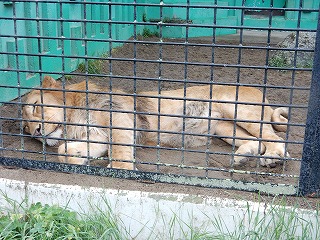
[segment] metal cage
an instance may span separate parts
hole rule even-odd
[[[265,192],[273,194],[316,194],[319,188],[317,139],[319,114],[317,98],[318,62],[318,48],[314,49],[317,26],[319,1],[283,1],[284,5],[280,6],[278,1],[262,1],[265,5],[259,5],[257,1],[159,1],[127,0],[55,1],[45,0],[29,1],[15,0],[0,3],[1,38],[0,43],[0,98],[1,102],[0,161],[2,165],[145,180],[149,181]],[[285,132],[275,132],[279,138],[269,139],[264,137],[264,132],[269,126],[278,124],[267,116],[269,109],[288,109],[286,114]],[[284,155],[264,156],[265,148],[270,143],[282,144]],[[239,152],[237,142],[250,141],[257,146],[254,151]],[[217,107],[233,109],[233,115],[214,114]],[[31,91],[39,91],[38,99],[28,103]],[[248,133],[249,124],[261,127],[256,132]],[[225,127],[217,123],[224,123],[232,127],[232,134],[226,133]],[[69,96],[81,96],[77,104],[70,102]],[[260,111],[257,118],[251,120],[251,109]],[[129,170],[117,169],[122,163],[130,165]],[[78,121],[68,119],[71,112],[78,115]],[[220,91],[224,93],[228,88],[227,97],[216,98]],[[53,93],[53,103],[46,99],[48,92]],[[75,142],[79,148],[74,153],[69,151]],[[248,90],[249,96],[241,92],[246,87],[260,91]],[[200,130],[199,121],[207,125],[206,130]],[[314,65],[313,86],[311,90],[312,66]],[[68,134],[72,129],[76,132],[81,128],[82,133]],[[54,110],[48,119],[46,109]],[[308,109],[310,88],[312,100]],[[125,151],[130,151],[131,157],[125,157]],[[239,125],[243,134],[237,135]],[[48,134],[49,125],[55,126]],[[273,164],[264,164],[267,158]]]

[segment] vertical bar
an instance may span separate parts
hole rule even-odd
[[[63,25],[61,18],[62,18],[61,13],[61,7],[62,9],[61,3],[58,3],[56,6],[56,11],[57,15],[56,13],[57,20],[61,20],[56,22],[57,36],[58,38],[57,43],[57,47],[58,49],[62,48],[62,39],[61,41],[62,33],[62,23]]]
[[[37,36],[37,25],[36,21],[30,19],[37,17],[35,15],[35,10],[36,6],[34,2],[24,2],[24,12],[26,20],[25,21],[25,27],[26,35],[33,37],[31,38],[27,38],[26,41],[27,42],[26,47],[26,51],[29,53],[36,54],[40,52],[40,49],[38,49]],[[39,62],[38,57],[34,56],[29,56],[27,60],[28,60],[28,70],[37,71],[39,68],[38,64]],[[29,73],[29,75],[33,75],[36,73]]]
[[[109,57],[110,55],[109,62],[109,111],[110,115],[109,126],[109,155],[108,153],[109,163],[109,164],[112,169],[113,161],[113,131],[112,127],[113,117],[113,107],[112,103],[113,99],[113,63],[111,59],[113,56],[112,49],[114,45],[113,42],[113,36],[117,34],[113,34],[113,28],[112,19],[114,10],[114,6],[112,4],[111,0],[109,0],[108,3],[108,36],[109,40],[110,38],[109,51]]]
[[[189,48],[188,46],[189,42],[189,29],[188,23],[190,19],[190,0],[187,0],[186,5],[186,26],[185,28],[186,32],[185,36],[184,55],[184,76],[183,97],[183,114],[182,118],[183,122],[182,129],[182,135],[181,156],[181,166],[185,166],[185,153],[186,147],[185,143],[186,131],[186,121],[188,121],[188,119],[186,116],[187,110],[186,110],[188,102],[187,92],[188,76]],[[184,169],[182,167],[182,173],[184,173]]]
[[[320,62],[320,14],[318,17],[318,23],[314,56],[314,60],[312,78],[308,110],[305,134],[305,136],[300,173],[299,194],[306,196],[320,196],[320,129]]]
[[[58,35],[59,39],[58,41],[58,45],[61,49],[61,60],[62,78],[62,82],[61,80],[62,85],[63,101],[63,106],[67,106],[66,105],[66,92],[67,94],[66,87],[66,81],[65,77],[66,67],[65,46],[67,45],[65,40],[64,39],[65,33],[66,35],[65,20],[64,22],[65,15],[63,10],[66,3],[64,3],[60,0],[59,0],[58,5],[60,6],[57,8],[58,12],[59,25],[58,28]],[[67,108],[65,107],[63,109],[63,124],[64,126],[63,131],[63,135],[67,137],[67,124],[66,120],[67,112]],[[63,143],[64,145],[64,153],[67,154],[67,142],[65,139]],[[70,16],[68,14],[66,18]],[[68,5],[68,9],[69,11],[69,7]]]
[[[162,78],[163,66],[162,62],[161,62],[163,58],[163,44],[162,46],[163,40],[163,26],[161,23],[159,26],[159,43],[160,41],[159,48],[159,58],[161,61],[159,61],[158,70],[158,95],[161,96],[162,84]],[[157,109],[158,116],[157,117],[157,131],[158,129],[157,136],[157,163],[161,162],[160,158],[160,154],[161,138],[160,139],[161,133],[160,135],[161,124],[160,120],[161,116],[161,100],[162,99],[158,98]],[[163,20],[163,1],[158,2],[160,3],[159,7],[160,21],[162,24]],[[157,168],[157,172],[160,172],[160,168],[158,164],[156,167]]]
[[[293,67],[291,77],[290,95],[289,100],[289,105],[291,106],[294,104],[293,100],[295,87],[296,85],[295,81],[296,77],[296,73],[298,55],[298,51],[296,50],[294,51],[293,60]],[[297,28],[295,36],[296,36],[294,49],[298,49],[299,47],[299,38],[301,25],[303,0],[300,0],[299,5],[298,17],[297,24],[296,28]],[[289,157],[287,153],[288,149],[288,142],[291,124],[292,122],[291,113],[292,115],[292,107],[289,107],[288,116],[287,129],[285,137],[285,157]],[[285,169],[287,164],[283,164],[283,169]],[[288,162],[286,161],[286,159],[284,163]]]
[[[234,118],[233,126],[232,143],[232,152],[230,166],[232,169],[234,166],[234,160],[236,149],[236,144],[235,146],[236,140],[236,130],[237,120],[238,107],[239,89],[240,80],[241,72],[241,68],[237,66],[237,78],[236,83],[237,81],[236,90],[236,95],[234,101],[234,110],[235,110],[233,118]],[[241,65],[242,56],[243,52],[241,47],[238,50],[238,56],[237,65]],[[240,28],[239,37],[239,46],[244,46],[243,45],[243,28]],[[241,8],[241,13],[240,26],[243,27],[244,25],[244,13],[245,9]],[[245,5],[245,0],[242,0],[241,6],[244,7]],[[233,172],[230,172],[230,177],[232,178],[233,176]]]
[[[213,85],[215,81],[214,76],[214,68],[213,64],[210,68],[210,76],[209,95],[209,99],[210,101],[208,102],[209,108],[208,119],[208,123],[207,128],[208,126],[208,130],[207,132],[208,136],[206,144],[206,152],[205,163],[206,161],[205,170],[205,177],[208,177],[208,171],[210,154],[209,154],[211,142],[211,121],[212,121],[216,120],[212,118],[212,110],[213,90]],[[212,23],[214,27],[212,29],[212,37],[211,58],[211,63],[215,63],[215,54],[216,34],[217,18],[218,6],[218,2],[219,1],[215,0],[213,4],[217,7],[213,8],[213,21]]]
[[[136,115],[137,107],[137,96],[136,98],[137,90],[137,64],[136,60],[137,56],[137,46],[136,42],[137,38],[137,26],[135,23],[133,27],[134,29],[133,34],[134,44],[133,42],[134,54],[133,68],[134,78],[134,84],[133,88],[134,96],[133,94],[134,104],[134,124],[133,129],[134,139],[133,146],[134,144],[133,159],[132,159],[134,166],[134,170],[136,170],[136,155],[137,135],[137,113]],[[133,21],[136,22],[137,22],[137,17],[136,0],[134,0],[133,3],[133,7],[134,17]],[[121,7],[126,10],[129,13],[128,9],[132,9],[131,8],[123,6]]]
[[[36,21],[36,30],[38,38],[37,39],[37,44],[38,52],[35,53],[41,53],[41,39],[38,37],[41,36],[40,29],[41,29],[40,24],[39,18],[40,18],[39,6],[39,2],[37,0],[35,3],[35,15],[37,20]],[[45,137],[44,128],[45,130],[44,126],[46,122],[44,120],[44,108],[42,105],[41,110],[41,125],[42,133],[43,137]],[[47,153],[46,145],[45,141],[46,142],[45,138],[43,138],[42,145],[42,151],[43,161],[47,161],[47,156],[46,151]],[[39,70],[42,70],[41,57],[39,57],[38,60]],[[41,97],[41,104],[44,104],[43,93],[43,91],[40,91]],[[42,78],[42,74],[40,71],[40,75],[39,76],[41,80]]]
[[[94,29],[90,27],[92,27],[92,23],[88,23],[87,20],[91,20],[92,18],[92,13],[91,11],[94,6],[88,5],[84,2],[84,6],[83,10],[84,16],[83,21],[84,19],[84,46],[85,66],[85,86],[86,106],[85,104],[86,110],[86,137],[87,153],[86,164],[90,164],[91,159],[89,158],[90,154],[90,133],[89,135],[90,129],[90,121],[89,102],[89,82],[88,78],[89,68],[88,49],[88,45],[89,41],[88,38],[92,37],[93,32],[90,30]]]
[[[49,3],[41,3],[41,20],[50,18],[49,17],[48,4]],[[42,36],[44,36],[48,37],[50,33],[49,26],[49,21],[41,21],[40,25],[41,23]],[[47,39],[42,39],[42,49],[39,51],[48,52],[49,50],[49,40]]]
[[[3,137],[3,120],[4,119],[0,118],[0,158],[3,158],[4,154],[3,155],[4,150]],[[4,109],[2,108],[0,108],[0,116],[4,116],[3,113]]]
[[[23,118],[22,115],[22,106],[21,101],[22,103],[21,83],[21,76],[19,72],[20,67],[19,56],[18,54],[19,50],[18,32],[17,27],[17,23],[16,16],[17,18],[16,9],[17,6],[15,2],[12,7],[13,14],[14,32],[15,52],[17,54],[15,57],[15,62],[17,73],[17,77],[18,105],[18,116],[19,120]],[[24,159],[25,156],[24,153],[25,148],[23,134],[23,128],[21,120],[19,125],[20,143],[20,149],[24,150],[20,153],[21,158]]]
[[[101,4],[99,7],[100,14],[99,19],[101,21],[105,21],[106,19],[105,5]],[[104,34],[105,32],[105,25],[107,25],[103,22],[101,22],[100,24],[99,22],[100,30],[100,34]],[[101,3],[103,3],[103,0],[100,0]]]

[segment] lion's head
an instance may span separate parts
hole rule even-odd
[[[56,145],[62,136],[63,132],[63,127],[61,124],[64,120],[64,111],[62,107],[58,107],[63,105],[63,95],[61,89],[61,85],[51,77],[45,75],[42,85],[43,90],[34,90],[27,95],[25,102],[26,105],[23,108],[23,123],[25,131],[30,134],[38,140],[44,142],[50,146]],[[61,91],[56,91],[55,89],[59,90]]]

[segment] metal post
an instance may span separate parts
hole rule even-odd
[[[312,78],[308,110],[307,120],[306,124],[304,146],[303,150],[300,174],[299,193],[301,195],[312,197],[320,197],[320,15],[319,13],[315,48]]]

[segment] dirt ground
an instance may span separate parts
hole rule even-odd
[[[272,104],[283,105],[292,104],[290,122],[294,125],[304,125],[306,118],[306,108],[308,99],[311,71],[284,71],[260,69],[256,69],[255,66],[265,66],[267,50],[249,48],[240,50],[235,47],[226,47],[222,45],[239,46],[239,42],[222,40],[217,42],[222,47],[215,47],[212,55],[212,47],[208,46],[212,42],[205,40],[195,39],[189,42],[200,44],[196,46],[163,45],[146,43],[140,44],[126,44],[122,47],[116,48],[112,53],[112,57],[116,60],[108,61],[102,61],[102,74],[110,74],[110,68],[114,77],[112,81],[112,87],[121,89],[128,92],[148,90],[158,90],[159,85],[162,90],[179,88],[184,86],[184,81],[195,81],[186,85],[188,86],[195,85],[199,82],[232,83],[251,84],[265,86],[267,97]],[[304,133],[304,126],[290,126],[288,133],[279,133],[279,135],[288,141],[288,151],[292,159],[285,162],[283,166],[279,165],[275,168],[268,168],[264,167],[256,168],[256,158],[237,169],[259,173],[257,174],[237,173],[231,174],[225,171],[205,171],[197,168],[206,166],[206,160],[212,169],[219,168],[226,170],[230,169],[230,155],[232,147],[219,139],[215,139],[210,147],[210,153],[206,154],[206,147],[198,148],[199,152],[184,152],[184,164],[193,168],[186,169],[170,166],[164,166],[156,167],[153,163],[159,161],[165,165],[172,164],[180,164],[182,153],[180,149],[172,150],[159,150],[144,148],[138,148],[136,151],[139,170],[155,172],[184,174],[190,176],[205,176],[224,179],[229,178],[237,180],[252,181],[263,183],[282,183],[296,185],[298,180],[299,171]],[[56,161],[56,156],[49,154],[56,152],[56,148],[46,147],[47,155],[42,154],[43,147],[41,143],[26,136],[21,136],[20,121],[13,118],[19,118],[19,106],[5,105],[1,109],[1,116],[7,119],[2,121],[2,145],[6,150],[2,151],[2,156],[42,160],[44,157],[48,161]],[[61,181],[61,177],[72,182],[80,177],[58,173],[51,173],[44,177],[46,173],[41,171],[35,172],[31,171],[32,175],[36,176],[48,182],[48,175],[53,182]],[[156,192],[160,187],[162,191],[181,191],[177,188],[203,194],[209,190],[196,188],[169,185],[166,190],[166,184],[153,184],[146,189],[153,188]],[[126,185],[131,185],[131,181],[125,180],[86,176],[80,178],[92,181],[83,185],[91,185],[102,181],[102,185],[115,181],[115,186]],[[89,79],[101,85],[110,86],[110,77],[103,76],[101,77],[89,77]],[[12,170],[3,168],[0,172],[0,177],[9,176],[15,179],[13,171],[18,171],[18,175],[23,174],[25,170]],[[86,76],[74,76],[67,81],[71,83],[86,79]],[[213,67],[200,65],[213,62],[220,65]],[[145,184],[137,183],[137,190],[145,189]],[[144,60],[156,61],[162,59],[162,64],[149,62]],[[165,40],[169,42],[178,43],[180,40]],[[239,68],[235,65],[251,66],[252,67]],[[187,61],[194,64],[178,64]],[[252,46],[252,43],[248,42],[243,45]],[[158,41],[158,39],[143,39],[145,40]],[[159,75],[161,75],[161,81],[157,81]],[[135,86],[132,77],[136,78]],[[280,85],[286,88],[275,88]],[[21,152],[22,144],[25,151]],[[127,62],[124,58],[132,59]],[[24,175],[22,178],[31,178]],[[264,47],[267,44],[259,44]],[[223,190],[217,190],[222,194]],[[238,191],[236,195],[242,195]],[[262,175],[258,172],[267,173]],[[148,78],[156,80],[146,80]]]

